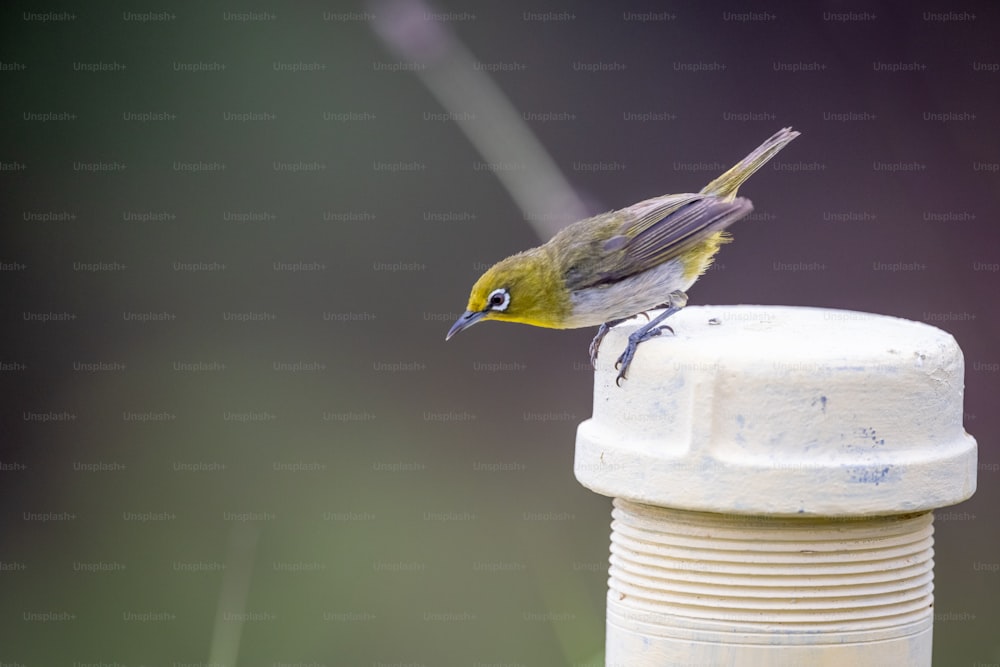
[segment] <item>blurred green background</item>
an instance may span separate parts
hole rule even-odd
[[[804,134],[742,190],[757,207],[691,294],[691,302],[814,305],[886,313],[941,326],[955,335],[967,358],[966,425],[980,442],[980,487],[974,499],[937,517],[935,665],[999,663],[997,436],[1000,171],[998,6],[967,2],[964,15],[890,3],[777,3],[750,15],[730,4],[539,5],[520,2],[346,5],[330,3],[6,6],[0,13],[0,200],[3,313],[0,431],[0,665],[584,665],[601,663],[610,501],[579,486],[572,474],[575,427],[591,413],[590,331],[557,332],[495,323],[477,327],[445,345],[443,338],[484,266],[532,244],[571,217],[573,202],[543,202],[528,216],[465,134],[531,132],[590,214],[670,192],[695,191],[779,128],[790,124]],[[479,83],[491,80],[521,119],[512,130],[491,115],[461,116],[483,102],[455,76],[438,77],[455,98],[445,107],[425,85],[463,46]],[[541,161],[526,158],[514,168],[530,181],[553,175]]]

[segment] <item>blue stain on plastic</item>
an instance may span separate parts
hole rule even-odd
[[[742,414],[738,414],[737,416],[736,414],[736,420],[739,427],[742,428],[745,426],[745,419],[743,415]]]
[[[848,467],[848,480],[855,483],[878,485],[885,482],[896,481],[897,476],[893,474],[893,466],[885,465],[877,465],[868,467]]]
[[[872,441],[873,445],[878,445],[880,446],[885,444],[884,438],[879,438],[874,428],[866,428],[861,429],[862,436]]]

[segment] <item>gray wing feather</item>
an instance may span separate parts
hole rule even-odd
[[[589,280],[579,282],[572,288],[577,289],[618,281],[646,270],[675,258],[707,239],[711,235],[721,231],[752,211],[752,203],[743,197],[728,201],[710,195],[692,194],[680,196],[664,197],[661,204],[653,200],[630,208],[642,207],[639,217],[622,222],[621,232],[604,242],[604,251],[608,254],[599,271],[589,274]]]

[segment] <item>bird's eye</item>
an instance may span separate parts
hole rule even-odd
[[[504,311],[510,303],[510,296],[507,290],[503,288],[492,291],[488,298],[488,305],[491,310],[500,311]]]

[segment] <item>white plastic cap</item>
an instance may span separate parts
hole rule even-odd
[[[969,499],[976,489],[976,442],[963,428],[964,361],[953,336],[932,326],[896,318],[850,311],[776,306],[703,306],[686,308],[666,321],[676,331],[640,344],[626,380],[616,387],[614,362],[625,347],[628,335],[646,322],[641,317],[615,327],[602,342],[595,380],[594,415],[578,427],[575,473],[581,484],[601,494],[658,506],[697,511],[782,516],[862,516],[924,511]]]

